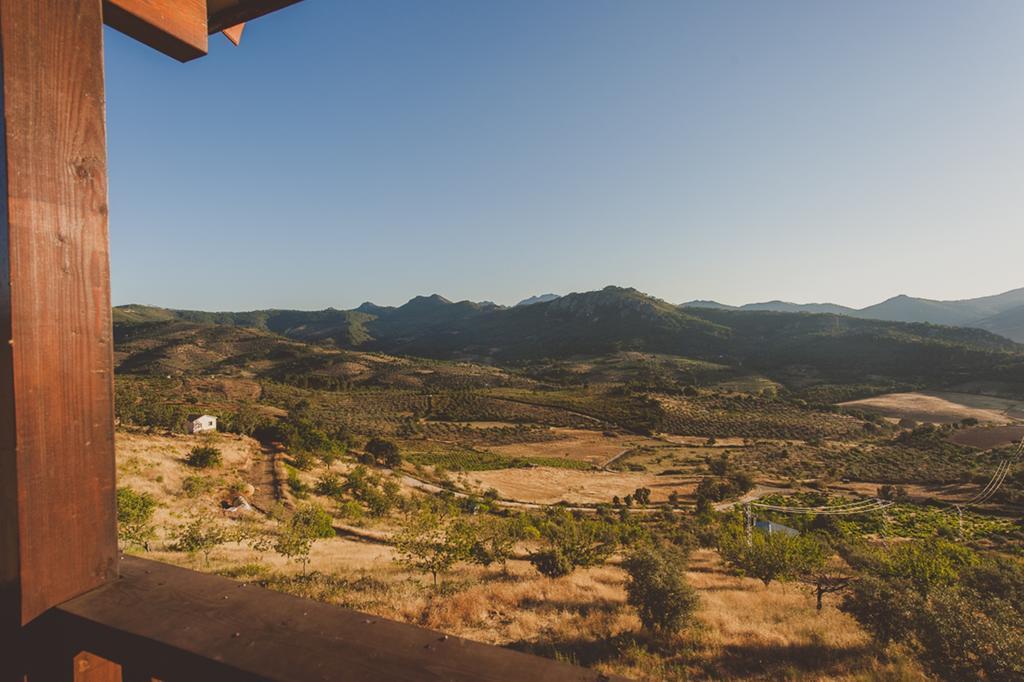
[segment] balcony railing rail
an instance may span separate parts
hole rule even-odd
[[[517,680],[562,682],[607,680],[611,678],[596,671],[464,639],[335,606],[268,590],[258,586],[135,557],[124,557],[121,562],[120,578],[50,610],[27,630],[35,653],[31,667],[39,679],[84,682],[135,682],[139,680],[245,682],[260,680],[319,681],[454,681],[477,682]]]

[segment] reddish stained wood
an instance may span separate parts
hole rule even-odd
[[[208,49],[207,0],[103,0],[104,22],[115,29],[159,51],[183,62],[207,55]]]
[[[239,46],[245,26],[244,22],[225,29],[221,32],[236,46]]]
[[[87,652],[80,652],[74,659],[74,682],[122,682],[122,675],[121,666],[106,659]]]
[[[241,0],[218,10],[214,7],[225,3],[217,1],[210,1],[211,10],[208,21],[210,34],[221,31],[241,23],[247,22],[297,3],[302,0]]]
[[[413,681],[481,682],[514,680],[576,682],[618,679],[578,667],[456,637],[322,603],[318,603],[211,575],[203,574],[134,557],[123,558],[121,579],[59,606],[50,613],[57,639],[64,639],[128,667],[136,664],[147,672],[169,680],[217,680],[221,682],[266,680],[358,682]]]
[[[111,318],[109,284],[101,0],[0,0],[0,52],[2,56],[1,93],[5,127],[0,138],[0,196],[5,224],[0,231],[0,581],[3,588],[0,622],[15,630],[53,606],[116,577],[117,557],[115,518]]]

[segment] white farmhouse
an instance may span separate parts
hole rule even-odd
[[[196,434],[208,432],[212,432],[217,430],[217,417],[209,415],[201,415],[188,420],[187,432],[191,434]]]

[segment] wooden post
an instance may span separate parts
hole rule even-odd
[[[111,315],[109,277],[101,0],[0,0],[0,106],[3,116],[0,138],[0,641],[12,642],[22,627],[53,606],[113,579],[117,571],[114,481]],[[13,664],[6,653],[0,660],[0,673],[10,673]]]

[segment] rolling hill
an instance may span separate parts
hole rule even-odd
[[[159,357],[164,368],[175,370],[175,359],[223,354],[221,349],[232,344],[240,347],[232,363],[273,363],[275,373],[324,372],[324,351],[353,350],[428,358],[515,365],[541,360],[637,351],[698,359],[783,377],[802,376],[801,381],[866,381],[876,376],[923,385],[946,385],[960,381],[986,379],[1024,382],[1024,347],[981,329],[874,320],[842,315],[703,308],[681,308],[629,288],[609,287],[599,291],[569,294],[555,300],[510,308],[466,301],[452,302],[438,296],[421,296],[393,309],[364,304],[355,310],[292,311],[273,310],[238,313],[209,313],[130,306],[115,308],[115,340],[124,356],[121,370],[146,367]]]
[[[714,301],[700,300],[691,301],[681,304],[682,309],[693,308],[787,312],[828,313],[879,320],[981,328],[1018,342],[1024,342],[1024,325],[1020,325],[1021,310],[1024,306],[1024,287],[1000,294],[972,299],[943,301],[899,295],[876,304],[859,309],[828,303],[801,304],[779,301],[746,304],[742,306],[729,306]]]

